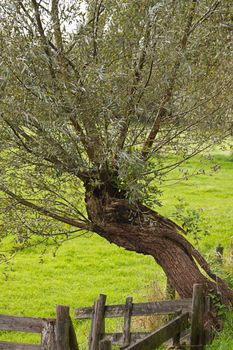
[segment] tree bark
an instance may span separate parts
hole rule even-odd
[[[86,195],[86,203],[88,215],[93,224],[94,231],[106,239],[110,242],[129,250],[144,254],[153,256],[156,262],[162,267],[170,282],[178,293],[181,298],[189,298],[192,296],[193,286],[196,283],[201,283],[205,285],[207,294],[209,290],[214,290],[220,292],[223,303],[233,306],[233,291],[229,289],[225,282],[214,274],[206,261],[184,236],[183,230],[175,223],[143,205],[139,204],[134,208],[130,208],[127,199],[123,198],[115,198],[107,192],[95,191]]]

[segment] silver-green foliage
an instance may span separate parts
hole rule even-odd
[[[232,88],[232,12],[230,2],[212,1],[159,1],[155,0],[133,1],[92,0],[87,2],[82,1],[36,0],[2,0],[0,6],[0,37],[1,53],[0,78],[1,110],[0,119],[1,211],[2,233],[16,233],[16,249],[21,248],[21,242],[31,244],[38,239],[42,241],[60,237],[69,224],[81,228],[91,228],[85,215],[83,183],[91,183],[93,188],[106,180],[116,184],[128,197],[131,202],[158,200],[159,186],[166,174],[189,158],[228,137],[232,128],[232,101],[230,92]],[[153,183],[153,194],[149,196],[147,188]],[[51,217],[58,219],[51,224]]]

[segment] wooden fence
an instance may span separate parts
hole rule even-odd
[[[204,295],[203,286],[198,284],[193,287],[193,299],[188,299],[140,303],[133,303],[132,298],[127,298],[125,305],[106,305],[106,296],[101,294],[92,307],[79,308],[75,309],[75,319],[91,319],[91,323],[88,347],[89,350],[110,350],[112,345],[116,345],[122,349],[129,350],[153,350],[171,339],[174,346],[179,346],[182,332],[189,330],[190,337],[189,346],[191,350],[203,350],[209,333],[204,330],[204,313],[209,310],[209,301]],[[37,333],[41,334],[41,344],[28,344],[0,341],[0,350],[79,350],[78,344],[72,321],[70,317],[70,311],[68,306],[62,306],[58,305],[56,308],[56,318],[45,318],[23,317],[0,315],[0,330],[7,331],[26,332]],[[131,326],[132,317],[154,315],[165,315],[167,314],[173,315],[173,319],[163,326],[153,332],[131,332]],[[105,333],[105,319],[119,317],[123,318],[123,328],[121,333]]]
[[[41,334],[41,344],[27,344],[11,342],[0,341],[0,350],[78,350],[78,345],[75,332],[73,326],[69,313],[69,307],[57,305],[56,310],[56,318],[45,318],[23,317],[14,316],[0,315],[0,330],[7,331],[11,331],[31,333],[37,333]]]
[[[203,286],[198,284],[194,286],[193,299],[188,299],[141,303],[133,303],[131,298],[127,298],[125,305],[106,305],[106,295],[100,295],[98,300],[95,302],[93,307],[79,308],[75,309],[75,319],[91,319],[91,325],[88,350],[110,350],[112,344],[118,346],[122,349],[129,350],[152,350],[157,348],[165,342],[172,339],[174,346],[178,346],[180,342],[181,333],[188,329],[190,336],[190,340],[189,345],[190,349],[203,350],[208,335],[206,331],[204,333],[204,314],[209,305],[209,301],[204,295]],[[164,326],[151,333],[139,332],[131,332],[131,318],[134,316],[163,315],[166,314],[173,314],[174,318]],[[105,318],[124,317],[122,333],[105,333]]]

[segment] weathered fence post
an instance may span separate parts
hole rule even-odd
[[[99,350],[99,344],[101,336],[101,333],[104,333],[105,329],[104,316],[106,299],[106,295],[99,294],[99,299],[95,302],[94,307],[92,319],[90,336],[89,339],[89,350]]]
[[[180,345],[180,340],[181,334],[180,332],[176,334],[173,338],[173,346],[176,347]],[[175,318],[181,315],[182,313],[182,309],[178,310],[180,311],[175,312],[174,316]]]
[[[204,348],[204,321],[205,303],[203,285],[201,284],[195,284],[193,288],[192,310],[191,321],[191,325],[190,346],[190,350],[203,350]]]
[[[56,350],[56,346],[55,329],[55,321],[52,321],[44,319],[42,322],[41,344],[41,350]]]
[[[131,333],[130,335],[131,320],[132,306],[133,308],[132,301],[132,297],[128,297],[126,300],[125,309],[124,321],[123,332],[123,347],[125,347],[129,345],[130,343],[130,339]]]
[[[101,342],[100,340],[99,346],[99,350],[111,350],[111,341],[107,340],[102,340]]]
[[[57,314],[56,321],[56,332],[57,350],[70,350],[69,343],[70,323],[69,308],[70,307],[66,306],[57,305],[56,310],[56,316]]]

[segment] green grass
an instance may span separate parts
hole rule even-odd
[[[133,296],[135,302],[147,300],[152,292],[151,284],[152,280],[158,282],[159,286],[164,285],[165,278],[163,273],[152,258],[130,252],[109,243],[94,234],[87,237],[82,237],[65,243],[58,252],[56,258],[52,258],[52,252],[44,255],[44,262],[40,264],[40,256],[38,248],[22,252],[14,259],[8,268],[0,267],[0,284],[1,288],[0,299],[0,313],[4,314],[49,317],[55,316],[55,304],[70,305],[72,314],[75,307],[90,306],[97,298],[99,293],[107,294],[109,303],[123,303],[127,296]],[[227,256],[232,239],[233,215],[233,158],[229,155],[221,154],[214,157],[222,168],[211,176],[199,175],[181,183],[177,183],[172,186],[165,186],[162,199],[164,206],[158,211],[172,218],[174,207],[178,202],[177,198],[182,197],[193,208],[203,208],[205,216],[212,226],[210,236],[204,237],[200,243],[201,252],[211,258],[214,254],[214,250],[217,244],[221,243],[226,249],[225,253]],[[233,349],[232,340],[233,336],[232,317],[228,316],[225,330],[208,350],[228,350]],[[39,342],[39,337],[35,335],[0,332],[0,339],[11,341]],[[76,329],[82,349],[86,348],[86,339],[89,328],[89,322],[76,322]],[[200,165],[200,159],[196,158],[188,163],[186,167],[190,172],[202,167],[207,168],[207,160]],[[120,324],[110,321],[108,327],[114,330]],[[222,343],[227,345],[217,345]]]
[[[232,314],[227,314],[226,317],[225,326],[223,332],[219,333],[216,337],[214,341],[211,345],[212,346],[208,346],[206,350],[229,350],[233,349],[233,318]]]
[[[232,198],[233,192],[233,156],[229,155],[215,155],[214,160],[220,166],[220,170],[210,175],[199,175],[190,179],[171,186],[164,187],[163,204],[165,205],[161,208],[160,212],[171,217],[174,210],[174,206],[177,202],[179,197],[183,198],[193,209],[202,208],[206,219],[210,222],[211,228],[211,236],[204,237],[200,245],[201,250],[205,253],[214,248],[219,242],[225,247],[229,247],[233,236],[232,230],[233,218],[233,202]],[[190,171],[206,168],[208,173],[209,162],[205,159],[200,162],[198,158],[189,162],[186,167]]]
[[[91,306],[97,298],[99,293],[107,294],[109,303],[123,303],[126,297],[130,295],[134,296],[134,300],[138,301],[143,299],[142,291],[148,283],[158,277],[162,280],[163,276],[162,271],[155,265],[152,257],[146,257],[129,252],[110,244],[94,234],[92,237],[83,237],[79,239],[65,243],[59,250],[56,258],[52,258],[49,254],[45,256],[43,265],[39,261],[38,252],[32,252],[22,253],[13,261],[13,270],[7,272],[8,279],[4,280],[3,275],[1,275],[1,294],[0,313],[9,314],[48,317],[55,317],[55,304],[70,305],[72,314],[75,307],[86,306]],[[14,334],[12,339],[29,340],[28,336]],[[85,324],[81,327],[79,335],[84,343],[85,340],[81,334],[86,331],[87,324]],[[4,334],[1,339],[9,339],[9,334]],[[29,339],[34,339],[34,336]]]

